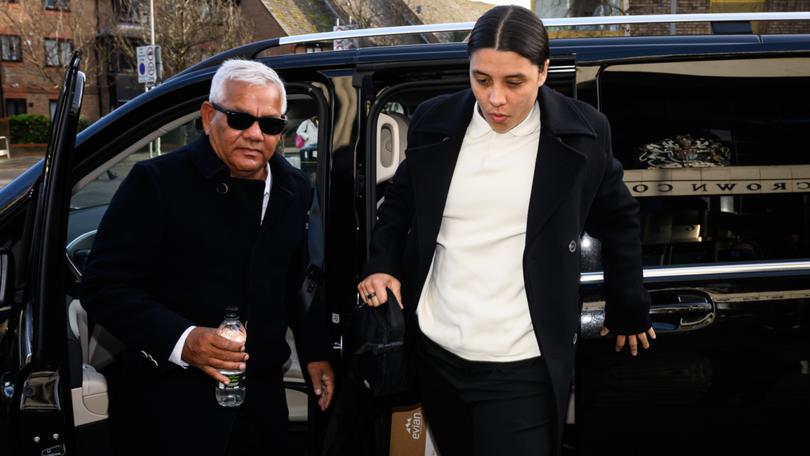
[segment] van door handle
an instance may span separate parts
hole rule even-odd
[[[685,332],[697,330],[707,327],[716,319],[716,307],[710,295],[704,291],[693,289],[670,289],[668,290],[655,290],[650,292],[652,301],[650,311],[653,327],[657,332],[664,333]]]
[[[716,306],[709,293],[696,289],[663,289],[650,291],[651,301],[650,314],[652,325],[656,332],[660,334],[673,333],[681,333],[698,330],[706,327],[713,323],[716,317]],[[600,339],[599,332],[604,323],[605,315],[605,301],[588,301],[583,303],[580,321],[581,336],[586,339]]]

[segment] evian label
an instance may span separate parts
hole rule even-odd
[[[419,440],[423,431],[424,422],[423,420],[421,411],[416,411],[410,416],[406,420],[405,427],[407,432],[413,440]]]
[[[433,444],[428,420],[421,407],[417,406],[395,408],[392,413],[390,446],[388,455],[392,456],[438,456]]]

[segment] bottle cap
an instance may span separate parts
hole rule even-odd
[[[239,318],[239,308],[236,306],[226,306],[225,311],[225,317],[228,318]]]

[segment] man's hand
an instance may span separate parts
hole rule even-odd
[[[617,352],[621,351],[626,343],[629,344],[631,355],[636,356],[638,353],[638,342],[641,341],[641,344],[644,349],[648,349],[650,346],[650,339],[655,339],[656,335],[654,330],[651,326],[646,332],[628,335],[617,335],[615,349]],[[608,335],[609,331],[608,327],[601,327],[600,336],[604,336]]]
[[[248,354],[244,352],[244,345],[218,335],[216,328],[196,327],[188,334],[183,347],[181,358],[185,362],[198,368],[216,380],[225,384],[229,383],[229,379],[219,373],[219,369],[237,371],[246,369],[245,362],[248,358]]]
[[[312,382],[315,395],[319,397],[318,403],[322,411],[325,411],[330,405],[333,395],[335,386],[334,373],[328,361],[316,361],[308,363],[307,368]]]
[[[370,306],[375,307],[379,306],[387,302],[387,295],[386,288],[391,289],[402,309],[401,288],[400,281],[388,274],[382,273],[376,273],[368,276],[362,281],[357,286],[358,291],[364,303]]]

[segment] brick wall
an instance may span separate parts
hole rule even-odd
[[[750,12],[810,11],[810,0],[676,0],[676,14],[684,14]],[[758,33],[810,33],[810,21],[764,21],[752,24],[753,32]],[[634,15],[651,14],[671,14],[671,2],[664,0],[629,0],[628,14]],[[630,26],[631,35],[671,35],[671,24],[640,24]],[[675,24],[675,34],[704,34],[711,33],[711,25],[707,23],[694,23],[692,24]]]
[[[96,0],[72,0],[69,4],[69,10],[61,11],[46,10],[41,0],[20,0],[15,3],[0,2],[0,33],[21,37],[21,48],[22,58],[20,62],[1,61],[3,99],[26,99],[26,112],[34,114],[50,115],[50,102],[59,98],[59,86],[63,78],[64,70],[61,66],[49,67],[45,65],[45,48],[44,39],[63,39],[73,41],[74,50],[84,44],[91,43],[95,35],[96,19]],[[98,65],[94,61],[95,54],[90,48],[83,53],[82,67],[87,77],[85,87],[82,116],[95,121],[99,116],[98,89],[96,85]]]
[[[761,33],[810,33],[810,21],[776,21],[772,22],[763,22],[761,26]],[[771,12],[782,11],[810,11],[810,0],[768,0],[766,3],[766,10]]]
[[[672,13],[670,1],[652,0],[630,0],[627,14],[634,15],[663,14],[668,14]],[[711,0],[678,0],[676,3],[676,14],[686,14],[709,13]],[[638,24],[630,26],[630,33],[635,36],[654,35],[671,35],[671,24]],[[688,23],[686,24],[675,24],[675,34],[704,34],[711,33],[711,29],[709,23]]]

